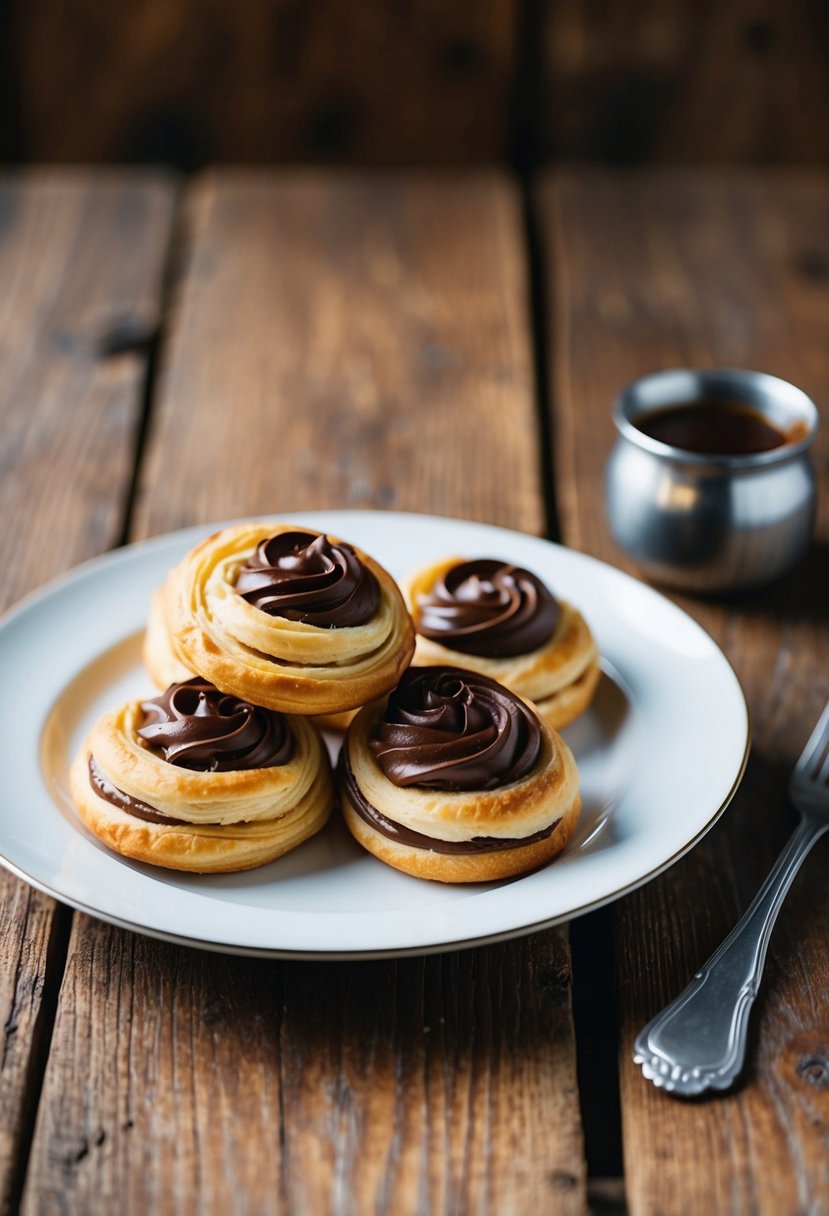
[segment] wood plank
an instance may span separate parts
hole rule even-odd
[[[137,1213],[163,1206],[208,1212],[525,1212],[535,1207],[584,1213],[586,1196],[576,1085],[567,936],[558,929],[518,943],[424,960],[333,965],[246,961],[159,945],[77,917],[34,1146],[25,1210],[84,1209],[95,1203]],[[196,184],[188,210],[189,252],[171,333],[137,502],[135,535],[232,514],[331,505],[380,505],[458,513],[537,531],[542,520],[518,200],[504,180],[490,174],[457,180],[219,175]]]
[[[358,20],[345,0],[247,0],[231,7],[221,0],[148,0],[140,15],[96,0],[9,0],[0,10],[0,95],[8,129],[0,129],[0,155],[45,160],[171,163],[189,169],[208,163],[346,163],[368,165],[471,165],[512,160],[524,165],[560,160],[826,163],[829,147],[829,9],[814,0],[671,0],[634,0],[624,5],[582,0],[363,1]]]
[[[0,361],[0,515],[7,525],[0,529],[0,610],[62,570],[118,542],[129,489],[147,358],[146,346],[157,325],[161,270],[171,223],[173,187],[160,175],[29,172],[0,179]],[[62,972],[68,926],[54,902],[1,871],[0,876],[0,1111],[0,1212],[12,1211],[20,1183],[19,1168],[25,1158],[51,1025],[54,997]]]
[[[625,1165],[631,1213],[769,1213],[825,1210],[829,1203],[829,894],[819,877],[827,846],[810,861],[790,895],[773,938],[766,979],[756,1010],[746,1083],[737,1093],[700,1103],[683,1103],[656,1091],[631,1063],[632,1039],[645,1021],[677,993],[725,935],[761,882],[795,820],[785,801],[788,774],[829,694],[829,563],[829,440],[825,428],[814,449],[823,493],[816,544],[800,570],[773,588],[711,602],[676,597],[721,643],[745,687],[753,721],[753,753],[743,786],[723,820],[692,854],[642,891],[620,902],[616,912],[617,979],[621,1018],[620,1062]],[[829,177],[804,174],[645,172],[626,174],[569,170],[549,179],[537,198],[548,247],[557,481],[563,536],[573,545],[624,567],[610,539],[603,509],[603,469],[614,439],[609,407],[618,389],[640,373],[669,365],[757,367],[791,379],[815,397],[826,421],[829,373]]]
[[[415,3],[362,3],[358,14],[344,0],[279,0],[248,0],[230,7],[222,0],[154,0],[136,14],[92,0],[75,0],[71,11],[56,0],[10,0],[9,38],[19,95],[20,139],[28,158],[55,160],[139,160],[191,168],[213,162],[253,163],[478,164],[502,160],[506,155],[520,6],[516,0],[420,0]]]
[[[590,0],[543,0],[533,9],[538,24],[534,34],[541,62],[536,67],[537,88],[532,126],[536,158],[631,162],[773,163],[826,164],[829,147],[829,9],[810,0],[732,0],[726,5],[713,0],[640,0],[624,5],[598,4]]]
[[[309,175],[282,178],[278,191],[266,173],[204,179],[189,208],[190,251],[172,341],[162,378],[162,408],[153,422],[152,441],[140,480],[134,534],[141,536],[197,521],[334,504],[451,514],[538,531],[542,524],[525,303],[524,269],[517,250],[517,204],[496,178],[402,179],[380,175],[354,179]],[[204,476],[211,460],[218,474]],[[188,402],[178,411],[166,402]]]

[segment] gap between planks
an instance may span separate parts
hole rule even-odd
[[[621,1109],[617,1063],[619,1040],[618,1012],[613,972],[613,930],[610,909],[600,909],[569,924],[574,1021],[577,1055],[578,1087],[588,1180],[623,1180]],[[555,481],[556,404],[551,370],[557,352],[554,347],[553,302],[548,287],[549,266],[554,253],[545,240],[544,228],[535,196],[536,181],[531,177],[521,180],[522,218],[528,271],[529,307],[539,441],[540,473],[548,539],[562,542]],[[589,1200],[599,1207],[606,1189],[600,1188]],[[616,1186],[615,1210],[621,1210]]]

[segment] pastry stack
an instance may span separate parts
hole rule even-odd
[[[84,824],[109,847],[127,857],[165,867],[203,873],[246,869],[267,863],[299,845],[323,828],[335,804],[335,785],[320,725],[347,725],[336,782],[345,823],[356,840],[382,861],[415,876],[449,882],[479,882],[521,874],[560,853],[572,833],[580,808],[578,774],[572,753],[556,731],[587,707],[598,678],[598,654],[584,618],[529,572],[493,559],[446,559],[410,576],[402,593],[388,572],[356,545],[291,524],[252,522],[226,528],[197,545],[171,573],[152,601],[144,652],[146,667],[162,693],[103,715],[84,744],[71,770],[72,795]]]

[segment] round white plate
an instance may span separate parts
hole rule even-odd
[[[563,854],[543,870],[509,882],[454,887],[418,880],[387,867],[357,847],[336,817],[319,836],[272,865],[236,875],[190,876],[133,863],[113,854],[86,832],[72,808],[67,779],[69,763],[87,730],[102,710],[153,689],[140,661],[141,637],[151,593],[168,571],[209,529],[198,527],[127,548],[88,563],[26,600],[0,623],[0,661],[5,687],[0,716],[4,746],[3,797],[0,807],[0,855],[8,869],[50,895],[109,922],[177,942],[240,953],[291,957],[346,958],[433,952],[521,935],[595,908],[640,885],[676,861],[714,823],[729,801],[741,777],[747,756],[749,727],[745,700],[736,676],[716,644],[691,618],[655,591],[605,564],[537,538],[471,522],[396,513],[333,511],[282,517],[347,538],[373,555],[395,575],[444,555],[497,556],[527,567],[582,610],[596,635],[605,671],[592,709],[565,732],[580,767],[584,808],[576,833]]]

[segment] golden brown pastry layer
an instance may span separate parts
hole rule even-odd
[[[549,726],[557,730],[567,725],[589,705],[599,679],[599,653],[590,629],[580,612],[569,602],[558,599],[559,617],[552,636],[541,646],[529,652],[508,657],[495,657],[457,651],[433,639],[417,634],[413,665],[457,664],[495,679],[519,695],[532,701]],[[403,592],[417,630],[421,602],[439,580],[466,558],[452,557],[440,560],[409,575],[402,583]]]
[[[166,611],[167,584],[157,588],[152,596],[143,646],[143,658],[144,664],[153,681],[159,689],[165,689],[170,685],[187,679],[195,673],[186,667],[177,656],[168,631]]]
[[[314,726],[302,717],[285,719],[296,743],[291,761],[272,767],[210,772],[194,771],[167,762],[140,740],[137,731],[143,717],[140,702],[134,701],[101,717],[78,753],[70,772],[71,793],[80,817],[91,832],[113,850],[132,859],[167,868],[203,873],[242,870],[265,864],[286,853],[319,831],[328,819],[333,803],[333,782],[326,750]],[[117,791],[172,821],[151,823],[104,798],[90,781],[90,756],[105,781]]]
[[[582,674],[570,684],[550,696],[533,702],[535,710],[550,729],[558,731],[570,724],[586,710],[592,701],[601,676],[601,669],[597,660],[588,666]]]
[[[165,605],[166,585],[156,589],[152,599],[143,646],[143,662],[150,676],[159,689],[163,689],[174,683],[186,680],[193,675],[175,655],[167,627]],[[313,722],[320,729],[344,733],[358,710],[354,709],[336,714],[311,715]]]
[[[544,840],[525,846],[497,852],[466,855],[445,855],[407,846],[391,840],[375,830],[356,813],[346,797],[341,800],[344,819],[352,835],[365,849],[390,866],[415,877],[447,883],[473,883],[497,881],[526,874],[550,862],[563,850],[573,831],[580,811],[580,800],[577,794],[552,834]]]
[[[185,667],[207,678],[219,688],[259,705],[293,714],[337,714],[367,703],[392,687],[410,662],[414,646],[413,627],[401,595],[391,576],[360,549],[354,551],[379,585],[379,607],[368,623],[334,629],[269,615],[243,598],[234,588],[238,574],[261,542],[286,532],[305,531],[295,526],[274,522],[243,524],[228,528],[204,540],[171,572],[165,593],[167,630],[174,657]],[[148,641],[148,663],[160,670],[159,648]]]
[[[515,876],[549,861],[563,849],[575,828],[580,808],[579,779],[573,755],[562,739],[539,720],[540,750],[531,772],[518,781],[487,790],[438,790],[411,785],[402,788],[385,776],[370,746],[386,707],[385,698],[361,710],[347,732],[339,780],[340,798],[346,824],[357,841],[382,861],[415,876],[445,882],[481,882]],[[402,829],[397,840],[377,828],[357,806],[363,799],[381,818]],[[433,840],[434,846],[412,845],[412,835]],[[462,850],[469,847],[476,851],[441,852],[442,841]],[[492,847],[500,838],[508,847]]]

